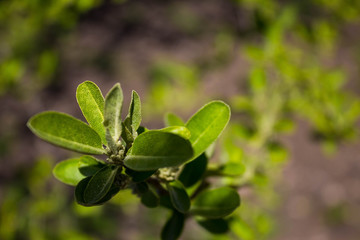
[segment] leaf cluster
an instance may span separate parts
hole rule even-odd
[[[209,184],[205,181],[208,162],[208,156],[204,153],[216,140],[225,128],[230,118],[230,107],[221,101],[213,101],[205,105],[192,116],[186,123],[174,114],[169,114],[166,119],[168,127],[161,129],[149,130],[141,125],[141,102],[139,96],[134,90],[128,112],[124,120],[122,116],[123,94],[120,84],[116,84],[107,94],[104,98],[99,88],[93,82],[87,81],[78,86],[76,94],[78,104],[88,124],[64,113],[49,111],[40,113],[32,117],[28,122],[28,127],[39,137],[55,145],[74,151],[87,154],[76,158],[68,159],[57,164],[53,171],[56,178],[65,183],[75,187],[75,197],[78,204],[85,206],[94,206],[104,204],[123,189],[129,188],[140,197],[142,204],[150,208],[161,206],[167,208],[172,212],[164,227],[161,235],[163,239],[177,239],[180,235],[186,219],[191,216],[195,216],[201,226],[212,231],[211,226],[218,225],[223,227],[214,232],[219,233],[227,232],[227,222],[224,218],[233,212],[240,204],[240,197],[235,189],[228,187],[213,188],[209,189]],[[107,159],[103,160],[97,156],[89,155],[105,155]]]

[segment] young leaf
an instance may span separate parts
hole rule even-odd
[[[227,187],[222,187],[216,189],[204,191],[198,195],[194,201],[193,206],[191,210],[193,214],[201,216],[208,218],[221,218],[226,216],[233,212],[240,204],[240,198],[238,194],[234,189]]]
[[[201,108],[198,112],[193,115],[185,125],[191,133],[190,141],[194,150],[194,155],[192,159],[194,159],[206,150],[219,136],[225,128],[230,118],[230,109],[228,105],[221,101],[212,101]]]
[[[227,221],[221,218],[217,219],[196,219],[199,225],[201,226],[211,233],[216,234],[223,234],[229,231],[229,225]]]
[[[78,168],[81,174],[82,174],[85,176],[92,176],[102,168],[105,166],[95,158],[91,156],[81,156],[78,163]]]
[[[168,127],[161,129],[158,130],[164,132],[169,132],[180,136],[186,139],[190,139],[191,135],[190,131],[185,127],[181,126],[170,126],[172,127]]]
[[[183,230],[185,220],[185,216],[183,214],[176,211],[173,211],[172,215],[168,220],[162,230],[161,235],[161,240],[175,240],[179,238]]]
[[[123,95],[121,87],[119,83],[118,83],[114,85],[114,86],[109,92],[106,96],[105,100],[104,117],[104,126],[109,129],[109,131],[115,142],[119,140],[121,133],[122,129],[121,120],[121,112],[123,100]]]
[[[172,113],[168,113],[167,115],[166,113],[165,120],[165,125],[168,126],[185,126],[185,124],[183,120],[179,117],[176,115]]]
[[[167,183],[167,188],[169,192],[172,204],[178,211],[182,213],[186,213],[189,210],[190,206],[190,199],[184,187],[181,182],[177,181],[175,181]]]
[[[84,192],[84,201],[89,204],[92,204],[97,202],[101,200],[109,191],[114,181],[118,168],[116,167],[109,166],[105,166],[94,175],[89,182]]]
[[[135,134],[140,125],[141,121],[141,103],[140,98],[136,91],[132,91],[132,97],[128,116],[130,120],[132,133]]]
[[[147,191],[144,192],[141,196],[141,200],[142,204],[149,208],[154,208],[158,206],[159,204],[159,197],[155,191],[150,187],[148,185]]]
[[[205,152],[198,157],[196,159],[185,165],[178,178],[178,180],[182,182],[185,187],[190,187],[192,186],[200,180],[203,176],[206,170],[207,166],[208,160],[205,154]]]
[[[84,116],[91,127],[98,133],[102,140],[102,144],[106,144],[105,133],[105,129],[103,125],[104,117],[104,99],[102,94],[100,90],[96,84],[90,81],[85,81],[79,85],[76,92],[76,96],[78,104]]]
[[[86,177],[80,172],[78,167],[79,165],[80,158],[72,158],[74,159],[70,159],[59,162],[54,168],[53,171],[53,175],[59,180],[64,183],[72,186],[76,186],[80,181]]]
[[[43,139],[51,143],[74,151],[91,154],[103,154],[104,150],[102,147],[101,139],[97,133],[89,126],[83,122],[69,115],[62,113],[50,111],[46,111],[38,114],[34,116],[28,121],[27,125],[34,134]]]
[[[155,173],[158,170],[144,171],[140,171],[142,172],[132,170],[128,168],[126,168],[125,173],[130,176],[133,182],[140,182],[144,181]]]
[[[133,144],[131,152],[126,157],[124,161],[125,165],[129,168],[133,170],[140,171],[146,171],[155,170],[159,168],[168,167],[174,167],[179,165],[185,162],[191,158],[193,154],[193,150],[189,141],[177,135],[170,133],[153,130],[142,133],[136,138]]]
[[[134,136],[132,132],[131,131],[131,127],[130,129],[125,125],[128,125],[129,120],[130,122],[129,118],[126,118],[124,122],[120,123],[122,124],[122,132],[121,136],[122,138],[126,143],[127,144],[131,145],[131,144],[134,140]]]

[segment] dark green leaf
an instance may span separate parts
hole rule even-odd
[[[172,204],[178,211],[182,213],[186,213],[189,210],[190,206],[190,199],[184,187],[181,182],[177,181],[175,181],[167,183],[167,188],[169,192]]]
[[[132,91],[132,97],[128,116],[130,120],[131,124],[131,132],[135,134],[140,125],[142,119],[141,118],[141,103],[140,98],[136,91]]]
[[[149,208],[154,208],[158,206],[159,204],[159,197],[155,191],[150,187],[148,185],[148,187],[147,191],[141,194],[141,200],[142,204]]]
[[[158,170],[144,171],[140,171],[142,172],[132,170],[128,168],[127,168],[125,172],[131,177],[133,182],[140,182],[144,181],[155,173]]]
[[[87,186],[91,179],[91,177],[87,177],[79,182],[75,189],[75,198],[78,204],[85,206],[93,206],[100,205],[108,201],[115,195],[120,191],[120,187],[113,183],[110,189],[104,197],[95,203],[90,203],[85,201],[84,198],[84,193]]]
[[[95,158],[91,156],[82,156],[79,160],[79,162],[78,167],[80,172],[85,176],[92,176],[102,168],[105,166]]]
[[[94,175],[93,175],[86,188],[84,192],[84,199],[86,203],[92,204],[97,202],[101,200],[109,191],[114,181],[118,168],[116,167],[109,166],[105,166]]]
[[[93,129],[83,122],[69,115],[62,113],[49,111],[47,112],[43,112],[34,116],[28,121],[27,125],[31,130],[35,134],[39,137],[51,143],[74,151],[86,153],[91,154],[103,154],[104,150],[102,146],[101,138]]]
[[[184,225],[185,221],[185,217],[183,214],[176,211],[173,211],[172,215],[168,220],[162,230],[161,235],[161,239],[164,240],[175,240],[179,238],[183,230]]]
[[[102,140],[102,144],[106,144],[105,133],[105,129],[103,125],[104,117],[104,99],[102,94],[100,90],[96,84],[90,81],[86,81],[78,86],[76,93],[76,97],[80,108],[84,116],[91,127],[98,133]]]
[[[85,177],[79,170],[79,164],[80,158],[74,158],[72,159],[65,160],[61,162],[60,162],[54,167],[53,172],[54,176],[59,180],[64,183],[72,186],[76,186],[81,180],[85,178]]]
[[[191,162],[186,164],[180,174],[178,178],[178,180],[182,182],[185,187],[191,187],[201,179],[202,179],[207,167],[208,160],[205,154],[206,153],[201,154],[201,155]]]
[[[162,128],[164,129],[159,129],[159,131],[172,133],[180,136],[184,138],[185,139],[189,139],[191,137],[191,133],[190,132],[186,127],[180,126],[169,126],[171,127]]]
[[[240,198],[238,194],[234,189],[227,187],[223,187],[215,189],[203,191],[197,196],[192,206],[192,210],[193,214],[202,216],[208,218],[221,218],[226,216],[233,212],[240,204]]]
[[[176,115],[172,113],[167,113],[169,114],[166,114],[165,118],[165,122],[166,126],[185,126],[185,124],[183,120],[179,117]]]
[[[223,234],[229,231],[229,225],[227,221],[221,218],[217,219],[197,219],[198,224],[204,228],[211,233],[216,234]]]
[[[153,131],[148,131],[138,136],[135,140],[133,144],[131,152],[126,157],[124,162],[127,167],[134,170],[139,171],[144,171],[155,170],[159,168],[168,167],[174,167],[179,165],[185,162],[191,158],[193,153],[190,142],[187,140],[177,135],[170,133],[151,130]]]
[[[116,143],[119,139],[121,135],[122,128],[121,121],[122,123],[121,116],[121,112],[123,100],[123,95],[121,87],[119,83],[118,83],[110,90],[105,99],[104,118],[104,125],[108,130]]]
[[[196,113],[189,119],[185,126],[190,130],[191,136],[190,141],[194,150],[194,155],[192,159],[194,159],[206,150],[219,136],[225,128],[230,118],[230,109],[228,105],[221,101],[214,101],[209,103],[204,106]]]
[[[84,206],[90,206],[90,204],[86,203],[84,199],[84,193],[86,188],[88,184],[91,179],[91,177],[86,177],[78,183],[75,189],[75,198],[77,203]]]
[[[171,201],[170,195],[168,194],[164,194],[160,196],[160,205],[166,208],[175,210]]]
[[[137,128],[137,134],[139,135],[147,131],[148,131],[148,129],[142,126],[139,126],[138,130]]]

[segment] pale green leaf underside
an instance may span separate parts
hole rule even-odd
[[[228,105],[221,101],[212,101],[203,107],[196,113],[192,116],[186,124],[186,126],[189,130],[191,134],[190,141],[194,150],[194,155],[192,159],[194,159],[206,150],[219,136],[225,128],[230,118],[230,109]]]
[[[136,138],[133,144],[131,152],[125,159],[124,164],[131,169],[138,171],[143,171],[154,170],[159,168],[168,167],[172,167],[177,166],[185,162],[191,158],[193,154],[193,150],[189,141],[177,135],[171,133],[152,130],[153,131],[148,131],[141,134]]]
[[[38,114],[34,116],[28,121],[27,125],[34,134],[46,141],[64,148],[79,152],[91,154],[103,154],[104,152],[102,145],[101,139],[97,133],[89,126],[83,122],[69,115],[60,112],[47,111]]]
[[[72,186],[76,186],[81,180],[85,178],[85,176],[79,172],[79,162],[81,158],[74,158],[72,159],[68,159],[58,163],[54,168],[53,171],[53,175],[60,181],[64,183]]]
[[[129,111],[128,117],[130,118],[131,122],[132,132],[135,133],[139,126],[140,126],[142,118],[141,115],[141,103],[140,98],[136,91],[132,91],[132,97],[130,106]]]
[[[122,90],[119,83],[118,83],[110,90],[105,99],[104,120],[104,126],[109,129],[109,131],[115,142],[119,140],[121,133],[122,128],[121,121],[121,112],[123,100],[123,95]]]
[[[82,112],[87,121],[92,128],[98,133],[102,140],[102,144],[106,144],[105,133],[105,129],[103,125],[104,117],[104,99],[102,93],[95,83],[89,81],[85,81],[77,87],[76,95],[77,101]]]

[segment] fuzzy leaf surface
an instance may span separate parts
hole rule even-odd
[[[114,86],[108,93],[106,96],[105,100],[104,117],[104,124],[105,128],[109,129],[110,134],[113,138],[116,143],[119,139],[121,134],[122,129],[122,125],[121,112],[123,100],[123,93],[121,87],[119,83],[118,83],[114,85]]]
[[[118,168],[110,166],[105,166],[94,175],[92,177],[87,185],[87,186],[84,192],[84,201],[87,203],[92,204],[97,202],[101,200],[109,191],[114,181]]]
[[[102,147],[101,139],[97,133],[89,126],[83,122],[71,116],[64,113],[57,112],[51,111],[47,111],[38,114],[34,116],[28,121],[27,125],[33,133],[44,140],[49,142],[55,145],[75,151],[84,153],[93,154],[103,154],[104,150]]]
[[[189,141],[175,134],[154,130],[143,133],[136,138],[134,142],[130,153],[126,157],[124,161],[125,165],[129,168],[136,171],[146,171],[155,170],[159,168],[168,167],[174,167],[179,165],[185,162],[191,158],[193,154],[193,150]]]
[[[101,138],[103,144],[106,144],[105,133],[105,129],[103,125],[104,117],[104,98],[100,90],[96,84],[90,81],[85,81],[79,85],[76,92],[76,96],[78,104],[84,116],[89,124],[98,134]]]
[[[141,103],[140,98],[136,91],[132,91],[132,95],[131,102],[129,109],[129,113],[128,116],[130,120],[131,128],[133,134],[136,133],[136,132],[139,127],[141,123],[142,118],[141,115]]]
[[[185,127],[181,126],[169,126],[171,127],[162,128],[164,129],[159,129],[159,131],[172,133],[180,136],[184,138],[185,139],[190,139],[191,135],[190,131]]]

